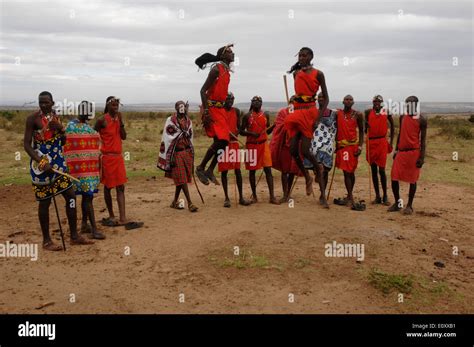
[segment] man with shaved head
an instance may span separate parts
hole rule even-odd
[[[383,98],[380,94],[373,97],[373,108],[365,111],[365,129],[368,138],[366,146],[366,158],[371,168],[372,180],[375,192],[375,200],[371,203],[389,205],[387,193],[387,182],[385,169],[387,156],[392,150],[394,135],[394,125],[392,116],[382,108]],[[387,140],[388,127],[390,124],[390,144]],[[378,174],[379,176],[383,194],[382,198],[380,194]]]
[[[352,209],[360,211],[364,209],[363,205],[354,202],[353,194],[353,190],[355,183],[355,173],[358,163],[358,158],[361,153],[363,142],[363,117],[361,113],[352,109],[354,102],[352,95],[346,95],[343,100],[344,108],[337,111],[337,124],[336,147],[336,167],[343,169],[345,185],[347,190],[347,198],[342,198],[334,199],[334,204],[351,206]]]
[[[399,134],[397,140],[397,142],[391,174],[392,186],[395,202],[388,210],[390,212],[400,211],[403,207],[403,202],[400,198],[399,189],[399,181],[403,181],[410,184],[408,203],[402,213],[408,216],[414,212],[412,206],[416,190],[421,168],[424,163],[426,145],[427,119],[418,112],[418,98],[415,96],[410,96],[405,100],[407,113],[400,116]]]

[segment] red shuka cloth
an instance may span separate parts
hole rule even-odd
[[[101,138],[101,183],[105,185],[108,188],[113,188],[122,185],[127,182],[125,166],[124,160],[122,154],[122,141],[120,135],[120,122],[117,116],[114,120],[108,113],[104,115],[106,126],[99,131]]]
[[[346,118],[344,110],[337,110],[337,139],[338,145],[336,151],[336,166],[342,170],[351,173],[355,172],[358,164],[358,158],[355,154],[358,149],[358,144],[350,145],[343,147],[338,143],[344,140],[352,142],[357,141],[357,119],[355,116],[355,111],[351,110],[352,115]]]
[[[395,181],[402,181],[410,183],[415,183],[418,181],[421,169],[416,167],[416,163],[420,156],[420,126],[419,119],[406,115],[401,118],[400,136],[398,146],[398,152],[394,160],[391,173],[391,179]]]
[[[368,134],[369,139],[368,141],[369,145],[368,148],[368,152],[366,149],[366,158],[370,165],[374,163],[381,168],[385,168],[386,164],[387,156],[389,152],[389,144],[386,137],[388,131],[387,114],[384,112],[377,114],[373,108],[369,113],[368,118],[369,127]]]
[[[221,140],[229,141],[229,129],[226,118],[226,110],[223,108],[209,106],[209,114],[212,120],[211,124],[205,128],[207,136],[212,138],[216,137]],[[218,62],[217,66],[219,71],[219,76],[207,92],[207,96],[208,100],[217,101],[224,103],[227,97],[228,91],[228,87],[230,80],[230,74],[226,67],[222,64]]]
[[[299,131],[306,137],[312,139],[314,130],[313,127],[319,115],[319,111],[315,106],[315,102],[305,103],[294,102],[294,109],[285,120],[285,125],[289,135],[291,137],[295,136]],[[320,86],[317,78],[318,70],[314,69],[309,74],[301,70],[296,73],[295,76],[294,86],[296,95],[315,96]]]
[[[241,164],[238,156],[239,146],[238,140],[231,135],[230,136],[230,141],[228,145],[225,149],[227,153],[225,153],[221,160],[218,161],[218,171],[221,172],[232,170],[241,169]],[[229,111],[225,110],[226,112],[226,119],[230,132],[238,137],[237,120],[238,120],[235,108],[231,108]],[[235,161],[228,161],[229,156],[228,156],[231,152],[236,153],[234,157]]]
[[[285,125],[285,118],[289,115],[288,108],[283,108],[278,113],[275,120],[275,127],[272,133],[272,138],[270,144],[272,163],[273,168],[284,173],[296,174],[302,177],[302,175],[293,157],[291,156],[288,137]]]
[[[248,122],[247,130],[251,132],[255,132],[261,134],[258,138],[250,136],[247,136],[246,147],[247,151],[255,151],[252,153],[256,153],[256,162],[252,163],[246,160],[246,170],[256,170],[260,169],[264,167],[272,167],[271,156],[269,146],[267,142],[268,136],[266,130],[267,119],[263,112],[264,111],[256,112],[252,111],[249,117]]]

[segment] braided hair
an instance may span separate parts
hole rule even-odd
[[[286,72],[290,74],[296,71],[301,69],[302,67],[299,62],[298,60],[294,65],[292,65],[289,71]],[[302,51],[307,51],[311,56],[312,59],[314,56],[312,49],[308,47],[304,47],[299,50],[298,54]]]
[[[195,60],[195,64],[201,69],[205,69],[208,63],[218,62],[221,61],[223,55],[227,49],[233,46],[233,44],[229,44],[218,49],[216,56],[210,53],[205,53],[200,56]]]

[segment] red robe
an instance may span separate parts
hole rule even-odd
[[[284,108],[279,111],[275,120],[275,127],[272,133],[272,138],[270,143],[270,147],[272,163],[273,168],[280,171],[284,173],[288,173],[302,175],[295,161],[290,152],[290,148],[288,142],[288,135],[285,127],[284,122],[289,113],[288,108]]]
[[[226,111],[223,107],[223,105],[227,97],[228,91],[228,87],[230,80],[230,74],[226,67],[222,63],[218,63],[217,66],[219,71],[219,75],[212,86],[211,86],[207,92],[207,96],[208,100],[213,101],[221,102],[222,107],[211,106],[208,107],[210,116],[213,122],[205,128],[207,136],[212,138],[216,137],[220,140],[224,140],[229,141],[229,129],[226,117]]]
[[[267,141],[268,137],[266,130],[267,119],[262,110],[258,113],[252,111],[249,117],[248,122],[247,130],[251,132],[255,132],[261,135],[257,138],[251,136],[247,136],[246,148],[249,152],[252,151],[254,156],[253,159],[257,160],[253,163],[246,159],[246,170],[256,170],[260,169],[264,167],[271,167],[272,165],[271,155],[269,145]],[[248,159],[250,158],[250,153]]]
[[[387,156],[390,151],[391,153],[390,145],[386,138],[388,130],[388,125],[387,114],[384,112],[377,114],[373,108],[369,113],[368,118],[369,127],[368,134],[369,139],[368,144],[369,142],[368,150],[366,150],[366,158],[370,165],[374,163],[381,168],[385,168]]]
[[[354,173],[358,164],[358,157],[354,155],[358,149],[357,120],[354,109],[350,111],[353,116],[345,115],[344,110],[337,110],[337,136],[336,140],[337,144],[336,153],[336,166],[342,170],[350,173]]]
[[[241,164],[238,152],[239,152],[239,142],[234,136],[230,135],[230,140],[228,145],[225,150],[227,152],[220,158],[218,158],[218,168],[219,172],[222,172],[232,170],[240,170]],[[238,137],[239,130],[238,132],[237,125],[238,117],[235,108],[231,108],[228,112],[226,109],[226,118],[230,132]],[[230,153],[234,153],[231,158]],[[236,159],[233,161],[228,159]]]
[[[392,168],[391,175],[391,179],[394,181],[402,181],[410,183],[415,183],[418,181],[421,169],[416,167],[416,163],[420,156],[420,148],[421,144],[420,137],[420,126],[419,119],[414,119],[413,117],[405,115],[401,120],[401,126],[398,147],[398,152],[395,157]]]
[[[293,103],[294,109],[285,120],[285,125],[290,137],[294,137],[299,131],[304,136],[311,139],[313,138],[313,127],[318,117],[319,112],[315,105],[315,101],[307,102],[300,102],[296,101]],[[309,73],[307,73],[301,70],[296,73],[294,83],[296,96],[315,97],[320,86],[317,78],[318,70],[314,69]]]
[[[103,116],[107,127],[100,129],[99,133],[101,138],[101,183],[110,189],[122,185],[127,182],[127,180],[124,159],[122,153],[122,140],[120,136],[120,122],[117,116],[114,120],[108,113]]]

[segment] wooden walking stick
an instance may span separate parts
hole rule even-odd
[[[371,173],[370,155],[370,151],[369,146],[370,148],[369,141],[369,135],[367,131],[366,142],[366,149],[368,160],[368,165],[369,169],[368,173],[369,185],[369,201],[372,202],[371,191],[371,177],[372,171]]]
[[[235,206],[238,207],[237,194],[237,178],[235,173],[235,169],[234,171],[234,198]]]
[[[286,74],[284,75],[283,76],[284,82],[285,92],[287,103],[288,105],[290,102],[290,100],[288,90],[287,78]]]
[[[56,176],[53,176],[53,179],[51,184],[50,185],[50,190],[52,194],[53,201],[58,222],[60,233],[61,238],[64,252],[66,251],[66,247],[65,244],[63,231],[60,219],[56,201],[54,192],[53,192],[52,188]]]
[[[288,193],[288,198],[290,198],[294,187],[295,187],[297,181],[299,176],[297,174],[292,185],[290,188],[289,195]]]
[[[56,173],[60,175],[62,175],[69,178],[74,181],[79,182],[80,182],[80,180],[67,173],[59,171],[59,170],[52,168],[51,170]]]

